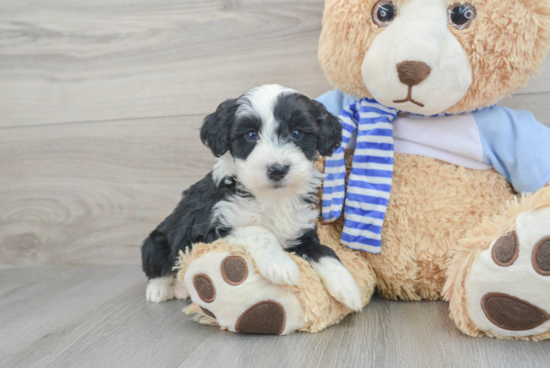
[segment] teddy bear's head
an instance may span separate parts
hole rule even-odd
[[[545,57],[550,44],[550,0],[472,0],[466,1],[446,0],[326,0],[319,52],[320,62],[330,82],[342,91],[358,98],[372,97],[382,104],[413,113],[428,115],[444,112],[457,113],[474,110],[492,105],[512,92],[525,86],[531,75],[538,70]]]

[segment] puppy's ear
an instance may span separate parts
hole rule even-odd
[[[200,135],[202,143],[207,146],[211,150],[215,157],[219,157],[226,153],[230,148],[230,130],[232,122],[238,107],[237,99],[229,99],[219,105],[217,111],[205,117]]]
[[[312,100],[315,110],[315,115],[319,126],[319,130],[317,142],[317,149],[321,155],[330,157],[334,152],[342,143],[342,126],[338,118],[329,112],[327,110],[324,105],[314,100]]]

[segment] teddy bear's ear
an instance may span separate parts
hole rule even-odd
[[[493,105],[511,93],[525,86],[530,78],[538,71],[547,54],[550,44],[550,0],[488,0],[478,5],[475,1],[477,9],[477,18],[468,30],[462,31],[452,29],[453,34],[459,39],[469,56],[472,67],[473,77],[473,83],[467,95],[455,106],[446,112],[455,113]]]
[[[200,135],[202,143],[208,147],[216,157],[219,157],[226,153],[230,148],[230,131],[233,119],[238,108],[237,99],[229,99],[219,105],[216,111],[205,118],[202,126]]]
[[[448,113],[460,113],[494,105],[498,101],[525,86],[531,77],[536,74],[545,58],[550,46],[550,0],[470,0],[450,3],[469,4],[475,6],[477,16],[468,28],[460,29],[449,26],[449,31],[457,39],[464,50],[471,68],[472,82],[469,89],[460,101],[444,111]],[[319,61],[326,76],[332,86],[349,95],[359,98],[372,98],[374,90],[369,91],[363,77],[362,68],[367,53],[375,43],[375,39],[384,34],[389,38],[392,34],[387,32],[391,27],[381,27],[374,22],[372,15],[378,0],[326,0],[323,21],[323,26],[319,43]],[[407,3],[428,3],[417,0],[393,1],[398,8]],[[442,63],[453,60],[453,57],[437,62]],[[376,73],[372,65],[370,71]]]
[[[359,98],[367,97],[372,98],[372,94],[367,89],[362,79],[361,68],[365,54],[375,37],[381,32],[381,28],[375,25],[371,18],[372,10],[377,1],[373,0],[326,0],[323,16],[323,24],[320,38],[318,55],[321,66],[327,78],[332,86],[349,95]]]
[[[319,125],[317,144],[317,151],[323,156],[330,157],[334,152],[342,143],[342,126],[338,118],[329,112],[327,110],[323,104],[313,100],[312,102],[315,110],[315,117]]]

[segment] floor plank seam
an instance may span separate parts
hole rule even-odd
[[[60,126],[88,124],[103,123],[109,123],[129,121],[138,121],[158,119],[172,119],[177,118],[200,117],[204,117],[210,113],[194,113],[192,114],[185,114],[169,115],[155,116],[133,117],[112,119],[79,121],[48,123],[28,125],[19,125],[0,126],[0,130],[15,129],[36,128],[52,126]]]

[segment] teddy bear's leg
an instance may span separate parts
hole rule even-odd
[[[503,338],[528,338],[538,340],[550,338],[550,188],[544,188],[536,194],[508,203],[502,214],[495,218],[487,220],[463,239],[453,255],[444,292],[445,299],[450,301],[451,316],[459,328],[468,335],[477,336],[483,334]]]
[[[304,327],[303,312],[301,304],[293,291],[275,284],[260,275],[246,258],[226,252],[211,252],[193,261],[187,270],[184,281],[192,299],[205,314],[215,319],[218,324],[234,332],[240,332],[274,334],[286,334]]]
[[[239,247],[232,246],[222,239],[214,243],[195,245],[192,253],[181,257],[177,283],[183,283],[193,302],[185,311],[189,314],[195,314],[196,319],[200,322],[219,325],[223,328],[235,332],[274,334],[287,334],[297,330],[312,332],[316,332],[336,323],[352,311],[331,296],[324,287],[320,278],[307,261],[292,254],[289,255],[299,268],[299,285],[285,285],[275,284],[260,274],[251,256]],[[362,293],[364,304],[369,300],[374,288],[374,277],[368,268],[359,272],[351,271],[355,278],[360,277],[358,285]],[[358,269],[360,264],[351,264],[357,261],[341,253],[343,263]]]

